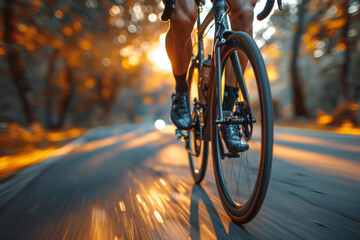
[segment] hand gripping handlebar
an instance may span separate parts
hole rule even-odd
[[[262,20],[264,19],[269,15],[273,8],[275,0],[267,0],[267,1],[263,10],[257,15],[257,19],[261,21]],[[277,0],[277,2],[279,10],[281,10],[283,9],[282,4],[282,0]]]
[[[162,15],[161,18],[162,21],[167,21],[170,19],[173,9],[175,9],[175,0],[166,0],[165,3],[165,7]],[[264,19],[269,15],[273,8],[275,0],[267,0],[266,4],[263,10],[257,15],[257,19],[259,20],[263,20]],[[281,10],[283,9],[282,4],[282,0],[277,0],[277,2],[279,10]],[[205,1],[201,1],[202,3]]]
[[[168,21],[170,19],[173,9],[175,9],[175,0],[166,0],[165,3],[165,7],[162,15],[161,16],[161,20],[164,21]]]

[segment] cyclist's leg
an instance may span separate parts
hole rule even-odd
[[[254,12],[254,8],[258,0],[229,0],[231,7],[230,18],[232,30],[237,31],[242,31],[248,33],[251,37],[253,34],[253,24]],[[248,60],[244,53],[239,53],[239,57],[241,64],[243,72],[245,70]],[[236,83],[235,77],[228,77],[226,84],[235,87]]]
[[[232,30],[237,31],[242,31],[246,32],[252,36],[253,13],[253,9],[255,5],[257,0],[229,0],[231,7],[230,18]],[[238,95],[239,89],[236,83],[236,78],[230,62],[230,60],[226,67],[226,82],[224,91],[223,108],[224,113],[225,117],[233,117],[232,112],[235,102],[239,96]],[[236,152],[242,152],[248,150],[249,148],[248,144],[242,140],[242,136],[237,126],[231,125],[225,125],[222,130],[222,136],[229,150]],[[246,55],[242,52],[238,52],[239,57],[241,65],[243,72],[245,71],[246,65],[248,61]]]
[[[166,50],[172,65],[173,72],[176,83],[175,92],[172,96],[172,106],[170,116],[171,121],[180,129],[187,129],[191,128],[191,117],[190,113],[189,88],[186,79],[187,71],[192,53],[191,33],[195,22],[197,18],[197,9],[194,0],[178,0],[172,13],[170,20],[170,26],[166,38]]]
[[[192,48],[191,33],[193,29],[194,24],[197,18],[197,8],[194,0],[177,0],[175,8],[170,19],[170,26],[166,38],[166,47],[167,53],[171,62],[172,66],[173,73],[177,84],[176,89],[177,92],[187,92],[188,90],[186,82],[186,75],[192,53]]]
[[[230,18],[232,29],[235,31],[243,31],[247,33],[252,37],[253,25],[253,19],[254,15],[253,10],[258,0],[229,0],[231,7]],[[238,89],[236,85],[236,78],[229,62],[227,66],[226,77],[226,81],[224,103],[224,109],[231,111],[233,107],[235,101],[237,97]],[[243,72],[244,72],[247,64],[248,60],[244,53],[239,52],[239,57]]]
[[[233,31],[243,31],[247,33],[251,36],[252,36],[253,24],[254,12],[254,8],[257,2],[257,0],[229,0],[231,6],[230,19]]]

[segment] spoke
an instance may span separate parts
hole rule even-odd
[[[247,169],[246,174],[248,186],[248,192],[250,195],[250,181],[249,170],[249,166],[248,168],[249,164],[247,154],[246,152],[246,157],[244,159],[244,166],[245,164]]]
[[[226,172],[230,175],[229,167],[229,163],[227,162],[226,163]],[[228,160],[226,159],[222,161],[226,161]],[[232,186],[228,186],[229,188]],[[231,169],[230,168],[230,170],[231,170]]]
[[[241,168],[240,166],[238,170],[237,171],[237,175],[239,175],[234,178],[237,179],[238,179],[236,186],[236,192],[237,194],[241,194],[240,187],[240,183],[241,185],[240,180],[241,172]],[[234,170],[235,172],[235,167]]]
[[[237,176],[236,176],[237,174],[235,173],[240,171],[236,171],[235,166],[234,167],[235,160],[232,159],[231,162],[232,160],[232,165],[233,179],[235,180],[236,186],[236,193],[239,193],[240,192],[239,187],[239,182],[236,182]]]

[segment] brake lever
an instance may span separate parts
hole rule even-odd
[[[267,0],[267,1],[263,10],[257,15],[257,19],[261,21],[262,20],[266,18],[271,12],[273,8],[275,0]],[[282,0],[277,0],[277,3],[279,10],[283,10],[283,7]]]
[[[162,15],[161,18],[162,21],[168,21],[170,19],[172,12],[175,8],[175,0],[167,0],[165,3],[165,7]]]
[[[267,0],[264,8],[257,16],[257,19],[261,21],[262,20],[264,19],[269,15],[273,8],[275,0]]]

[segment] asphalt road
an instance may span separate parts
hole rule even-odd
[[[240,226],[231,221],[225,212],[218,197],[214,180],[212,161],[210,160],[206,177],[202,185],[193,184],[183,143],[176,141],[173,128],[168,126],[162,131],[155,130],[152,125],[131,125],[99,129],[84,137],[82,143],[64,157],[51,164],[35,178],[10,201],[0,209],[0,239],[191,239],[360,239],[360,137],[288,128],[276,128],[273,165],[271,181],[264,204],[256,218],[248,224]]]

